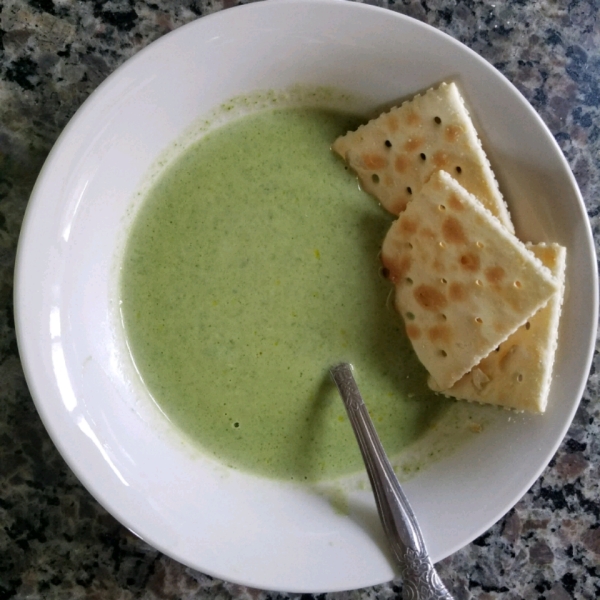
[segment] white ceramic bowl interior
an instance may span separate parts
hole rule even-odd
[[[505,417],[474,440],[405,484],[433,560],[440,560],[474,539],[512,507],[544,469],[563,437],[575,411],[588,374],[596,326],[597,302],[596,266],[590,230],[579,191],[560,150],[544,124],[513,86],[475,53],[435,29],[387,10],[333,0],[278,0],[230,9],[196,21],[160,39],[122,66],[84,104],[62,134],[41,172],[27,211],[20,242],[16,275],[16,318],[20,351],[29,385],[44,424],[67,462],[96,499],[127,527],[165,553],[194,568],[225,579],[273,590],[317,592],[359,588],[394,578],[369,490],[349,494],[350,515],[338,514],[326,498],[307,489],[230,470],[202,456],[160,425],[160,418],[128,374],[121,331],[115,318],[115,250],[122,241],[138,192],[158,156],[202,117],[231,97],[256,90],[283,89],[293,85],[332,86],[358,94],[371,108],[406,97],[449,78],[459,82],[522,237],[532,241],[557,241],[568,248],[567,292],[560,332],[560,343],[547,415]]]

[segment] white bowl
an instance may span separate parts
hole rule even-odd
[[[160,425],[160,418],[128,376],[122,334],[115,313],[115,250],[125,236],[136,194],[157,157],[200,118],[231,97],[259,89],[281,89],[295,84],[334,86],[360,95],[371,108],[402,98],[449,78],[457,81],[465,95],[521,235],[532,241],[557,241],[568,248],[567,292],[560,332],[560,342],[547,415],[503,418],[452,455],[439,461],[405,485],[433,559],[439,561],[477,537],[512,507],[544,469],[566,432],[584,388],[592,356],[597,308],[596,264],[589,225],[577,185],[555,141],[533,109],[505,78],[469,49],[431,27],[387,10],[334,0],[277,0],[230,9],[196,21],[160,39],[122,66],[86,102],[65,129],[44,166],[30,200],[19,244],[15,299],[18,340],[27,380],[43,421],[64,458],[96,499],[128,528],[171,557],[211,575],[260,588],[291,591],[318,592],[358,588],[394,578],[369,490],[349,494],[350,515],[339,515],[324,497],[308,489],[226,469],[196,452]]]

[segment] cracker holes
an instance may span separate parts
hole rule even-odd
[[[438,244],[440,248],[444,249],[446,248],[446,244],[442,241],[441,240]]]
[[[409,277],[407,277],[406,279],[405,277],[405,281],[408,285],[412,285],[413,284],[413,280]]]
[[[385,140],[384,144],[387,148],[391,148],[392,146],[392,144],[390,140]]]
[[[447,320],[447,316],[443,313],[440,313],[440,317],[442,321],[446,321]]]
[[[407,187],[406,190],[409,195],[412,195],[412,189],[411,187]]]
[[[376,184],[378,184],[380,180],[380,179],[379,175],[375,174],[374,173],[371,177],[372,182]]]
[[[444,211],[446,210],[446,206],[442,204],[441,204],[437,206],[440,211]]]
[[[405,315],[407,319],[411,321],[415,319],[415,317],[414,313],[410,312],[406,312]]]
[[[462,172],[462,168],[460,166],[456,166],[455,171],[456,169],[456,173],[461,174]]]
[[[477,279],[476,281],[475,279],[475,285],[481,287],[483,286],[483,282],[481,280]]]
[[[523,375],[524,374],[518,373],[516,377],[517,382],[522,382],[524,378]]]
[[[413,249],[413,247],[412,243],[408,242],[407,244],[407,248],[411,250]]]
[[[530,322],[526,322],[525,327],[526,330],[528,330],[532,327],[531,326]]]
[[[484,248],[484,244],[480,241],[477,241],[476,244],[477,248],[481,249]]]
[[[522,287],[522,283],[518,280],[516,280],[513,285],[517,288],[520,289]]]
[[[440,281],[442,284],[446,284],[448,283],[447,280],[448,279],[442,278],[441,277]]]
[[[383,278],[388,279],[390,274],[390,273],[389,269],[385,267],[381,267],[380,270],[380,274]]]
[[[483,321],[480,317],[476,317],[478,318],[475,318],[475,322],[478,324],[482,324],[483,322]]]
[[[440,117],[439,116],[435,116],[437,117],[434,117],[434,122],[438,125],[442,124],[440,123],[442,122]]]
[[[443,358],[447,357],[447,352],[444,350],[442,349],[438,351],[438,355]]]
[[[424,162],[427,158],[427,157],[424,153],[422,153],[421,152],[420,157]]]

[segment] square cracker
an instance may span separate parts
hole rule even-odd
[[[413,196],[417,194],[433,173],[441,169],[450,173],[513,233],[514,228],[507,208],[487,158],[459,91],[454,83],[443,83],[436,89],[432,89],[408,101],[336,140],[332,147],[357,174],[363,189],[377,198],[388,211],[397,215],[402,211]]]
[[[466,374],[450,388],[445,390],[437,390],[434,382],[429,383],[431,388],[448,396],[466,400],[499,405],[520,411],[543,413],[546,409],[558,336],[558,327],[564,293],[564,283],[566,259],[566,249],[558,244],[547,244],[526,245],[558,279],[560,288],[550,299],[548,303],[477,365],[473,370]]]
[[[382,262],[395,286],[395,305],[405,321],[406,331],[419,358],[440,390],[449,388],[476,365],[544,305],[559,288],[559,284],[548,269],[473,196],[444,171],[437,171],[390,228],[382,246]]]

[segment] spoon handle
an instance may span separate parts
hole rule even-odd
[[[439,577],[428,555],[416,518],[392,468],[377,434],[352,373],[352,366],[347,363],[341,363],[330,370],[331,375],[341,395],[360,448],[373,491],[382,524],[393,554],[399,565],[403,581],[403,600],[452,600],[452,597]]]

